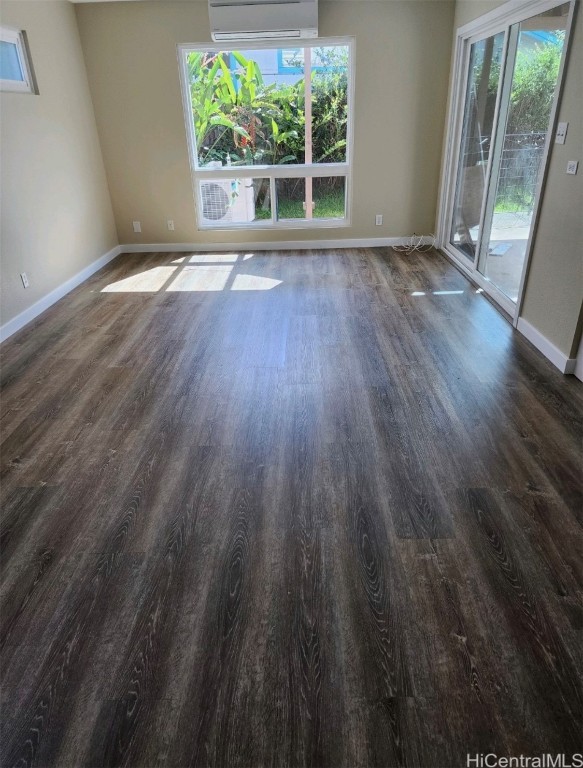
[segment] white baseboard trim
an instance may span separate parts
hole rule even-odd
[[[123,251],[119,244],[112,249],[46,295],[22,312],[0,327],[0,343],[5,340],[21,329],[79,285],[115,258]]]
[[[564,374],[576,374],[577,368],[577,358],[568,358],[565,367]],[[581,379],[581,376],[577,377]]]
[[[574,376],[583,382],[583,334],[579,343],[573,371]]]
[[[320,240],[275,241],[232,243],[182,243],[124,244],[120,246],[122,253],[186,252],[184,251],[201,252],[242,251],[265,250],[289,250],[334,249],[372,247],[386,247],[406,245],[410,242],[410,237],[395,237],[393,238],[375,238]],[[421,244],[429,244],[434,241],[432,237],[424,237]]]
[[[523,318],[519,318],[517,325],[517,330],[523,334],[546,358],[558,368],[561,373],[568,374],[574,373],[575,370],[576,360],[568,357],[562,352],[551,342],[539,332],[536,328]]]

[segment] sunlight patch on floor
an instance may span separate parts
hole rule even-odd
[[[152,268],[140,273],[128,277],[110,284],[103,288],[101,292],[141,292],[145,293],[156,292],[162,289],[178,268],[174,266],[162,266]]]
[[[214,253],[207,253],[205,254],[193,254],[188,260],[190,264],[203,263],[235,263],[239,258],[239,254],[235,253],[224,254]]]
[[[435,291],[414,291],[409,295],[416,297],[430,295],[440,296],[447,295],[459,295],[464,293],[464,290],[439,290]]]
[[[256,275],[242,274],[237,274],[234,278],[231,290],[236,291],[248,291],[269,290],[281,284],[283,281]]]
[[[170,266],[155,267],[111,283],[100,292],[119,293],[129,292],[154,293],[161,291],[177,292],[259,291],[269,290],[281,284],[283,281],[259,275],[236,273],[237,263],[253,259],[254,253],[239,254],[233,253],[227,254],[203,253],[183,256],[173,260]]]
[[[214,265],[212,266],[189,266],[184,268],[177,276],[168,287],[167,291],[171,292],[180,291],[220,291],[224,290],[232,271],[232,266],[228,265]]]

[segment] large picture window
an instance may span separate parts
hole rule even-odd
[[[275,47],[272,43],[249,43],[226,50],[209,46],[179,46],[179,52],[186,122],[199,224],[200,228],[246,228],[341,226],[349,223],[349,202],[351,161],[353,60],[351,40],[318,40],[292,48]]]

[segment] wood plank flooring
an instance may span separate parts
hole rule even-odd
[[[329,767],[466,767],[466,754],[531,755],[581,752],[582,518],[583,386],[559,373],[437,252],[405,256],[387,249],[294,252],[124,255],[107,267],[2,346],[1,577],[2,766]]]

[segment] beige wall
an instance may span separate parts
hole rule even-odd
[[[210,36],[205,2],[103,3],[77,6],[78,20],[120,241],[124,243],[240,241],[404,236],[414,232],[431,233],[434,228],[450,56],[454,3],[435,0],[372,2],[365,0],[320,3],[320,32],[322,36],[356,36],[356,103],[353,225],[349,228],[306,230],[227,232],[197,232],[177,65],[176,43],[207,42]],[[142,235],[134,235],[130,223],[135,219],[142,221]],[[378,228],[374,223],[375,212],[384,214],[384,225]],[[175,232],[167,232],[166,219],[175,220]]]
[[[570,122],[566,145],[552,145],[549,170],[524,298],[521,316],[568,357],[575,357],[580,336],[583,289],[583,14],[579,8],[572,35],[572,43],[558,120]],[[493,0],[457,0],[454,27],[459,27],[503,3]],[[565,175],[567,160],[580,160],[579,173],[575,176]]]
[[[83,269],[118,243],[73,7],[66,1],[45,2],[4,0],[0,9],[2,25],[26,29],[41,95],[0,93],[1,123],[1,243],[2,277],[0,322],[4,324]],[[18,274],[27,271],[31,287],[24,290]]]
[[[456,0],[454,28],[456,29],[475,19],[504,4],[505,0]]]
[[[540,218],[525,291],[522,316],[565,354],[571,358],[576,355],[580,332],[578,324],[583,302],[583,13],[579,11],[574,32],[558,120],[570,122],[565,145],[553,144],[549,172],[543,198]],[[567,160],[576,159],[580,163],[578,175],[566,175]]]

